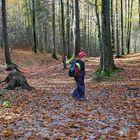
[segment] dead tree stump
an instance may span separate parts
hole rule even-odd
[[[10,72],[5,79],[6,80],[1,81],[1,83],[4,82],[8,83],[6,84],[8,85],[4,88],[8,90],[13,90],[17,87],[21,87],[23,89],[29,90],[29,91],[33,88],[30,86],[29,85],[26,80],[25,76],[22,75],[21,72],[16,70],[17,69],[12,69],[12,71],[10,71]]]

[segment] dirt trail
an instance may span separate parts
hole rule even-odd
[[[108,140],[112,139],[117,140],[121,139],[124,140],[140,140],[140,97],[134,97],[130,94],[126,94],[127,92],[125,85],[136,87],[140,85],[138,79],[140,79],[140,74],[139,70],[140,66],[140,54],[136,54],[134,55],[130,55],[121,59],[116,60],[116,65],[125,69],[119,73],[117,77],[112,77],[111,80],[99,83],[91,82],[92,73],[98,69],[99,62],[99,58],[90,58],[86,65],[86,77],[85,81],[86,85],[86,95],[88,100],[84,102],[80,102],[75,100],[71,97],[71,93],[75,87],[75,84],[72,78],[70,78],[66,75],[68,70],[64,71],[62,70],[61,65],[59,61],[48,62],[44,61],[44,58],[38,59],[39,58],[32,60],[31,55],[27,56],[30,58],[28,62],[24,59],[18,64],[24,66],[24,73],[27,79],[31,86],[35,87],[34,91],[29,92],[19,89],[14,90],[16,91],[3,91],[5,92],[4,96],[9,99],[12,103],[12,108],[4,108],[0,105],[0,136],[1,140],[34,140],[57,139],[64,140],[62,139],[90,140]],[[0,68],[0,77],[1,79],[6,75]],[[5,84],[1,84],[1,88],[3,88]],[[14,60],[18,63],[16,59]],[[23,57],[23,53],[21,56]]]

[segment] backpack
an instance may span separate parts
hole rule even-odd
[[[79,70],[80,68],[80,64],[76,61],[72,61],[70,64],[70,66],[68,74],[70,77],[75,77],[76,75],[75,70],[75,66],[78,66]]]

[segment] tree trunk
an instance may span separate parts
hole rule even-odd
[[[97,0],[95,0],[95,10],[97,22],[98,32],[99,48],[100,48],[100,68],[102,69],[103,64],[103,60],[102,47],[102,42],[101,29],[99,15],[99,11],[97,3]]]
[[[69,6],[69,0],[67,0],[67,21],[66,19],[67,23],[66,22],[67,29],[67,57],[70,58],[71,57],[70,52],[70,19]]]
[[[26,23],[24,24],[27,25],[25,26],[26,32],[27,33],[27,44],[26,44],[27,49],[29,44],[31,44],[32,41],[31,40],[32,40],[32,37],[31,37],[32,35],[31,35],[31,29],[30,29],[30,14],[29,11],[31,11],[31,8],[30,8],[30,3],[28,2],[28,0],[25,0],[26,10],[29,14],[26,15],[26,20],[25,20]],[[26,27],[27,26],[27,27]]]
[[[127,48],[126,44],[127,42],[126,43],[127,35],[127,19],[128,7],[127,0],[123,2],[125,2],[125,13],[124,11],[125,15],[125,27],[124,25],[125,33],[125,40],[124,45],[125,43],[125,48]]]
[[[131,32],[132,18],[132,12],[133,4],[133,0],[131,0],[131,2],[130,4],[130,0],[128,0],[128,26],[127,33],[127,37],[126,41],[128,42],[126,42],[127,48],[127,54],[131,53],[130,52],[130,46],[131,36]]]
[[[116,0],[116,58],[119,58],[120,56],[120,51],[119,38],[119,19],[118,6],[118,0]]]
[[[52,38],[53,49],[52,58],[56,59],[57,60],[58,59],[56,55],[56,45],[55,40],[56,42],[55,33],[55,0],[52,0],[52,24],[53,38],[52,36],[53,40]]]
[[[4,58],[5,64],[9,64],[8,65],[12,63],[11,61],[9,49],[8,40],[7,26],[6,11],[6,4],[5,0],[0,1],[2,2],[2,10],[1,8],[2,12],[2,19],[3,31],[3,35],[4,49]]]
[[[89,54],[90,50],[90,19],[89,15],[90,17],[89,8],[89,3],[88,6],[88,11],[87,9],[88,15],[88,24],[87,37],[87,50],[86,48],[87,51],[88,56],[90,53]]]
[[[140,26],[140,0],[139,1],[139,7],[138,5],[139,9],[138,7],[139,15],[139,28]]]
[[[113,6],[114,1],[112,0],[111,1],[111,43],[113,54],[115,51],[115,43],[114,30],[114,14],[113,10],[114,4]]]
[[[82,45],[83,43],[82,47],[84,47],[87,49],[87,6],[85,3],[84,8],[84,20],[83,23],[84,21],[83,25],[84,23],[83,27],[84,25],[83,29],[84,27],[83,32],[82,35],[83,33],[82,40]],[[86,3],[86,0],[85,1]],[[86,47],[85,47],[85,46],[86,46]]]
[[[110,74],[110,69],[114,69],[115,64],[114,63],[112,51],[111,44],[110,28],[110,0],[105,0],[107,1],[102,0],[102,45],[103,57],[102,55],[103,59],[102,70],[101,70],[104,74],[105,75],[109,76]]]
[[[75,54],[73,55],[77,56],[80,50],[80,36],[79,21],[79,1],[77,0],[73,0],[74,15],[73,28],[73,35],[74,39],[73,37],[74,45]]]
[[[124,55],[124,40],[123,29],[124,31],[123,26],[123,0],[121,0],[121,46],[122,50],[121,48],[122,55]]]
[[[36,23],[35,10],[35,0],[32,0],[32,13],[33,11],[32,15],[33,29],[33,49],[34,53],[37,53],[37,44],[36,31]]]
[[[66,48],[65,35],[65,29],[64,20],[65,22],[64,17],[64,4],[63,0],[61,0],[61,24],[62,28],[61,26],[62,38],[63,52],[62,62],[63,62],[64,69],[66,69],[66,59],[65,61],[66,57]]]

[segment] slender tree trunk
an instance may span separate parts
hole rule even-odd
[[[61,20],[61,3],[59,3],[61,2],[57,3],[57,7],[58,11],[57,9],[58,21],[58,26],[59,30],[58,28],[59,41],[59,46],[61,50],[60,53],[63,54],[62,50],[63,52],[62,48],[63,50],[62,37],[62,32],[61,25],[62,27]]]
[[[52,24],[53,38],[52,36],[53,40],[52,38],[53,49],[52,58],[57,59],[56,52],[56,46],[55,41],[56,43],[55,34],[55,0],[52,0]]]
[[[116,0],[116,57],[119,58],[120,56],[120,51],[119,38],[119,19],[118,6],[118,0]]]
[[[19,1],[16,1],[17,11],[18,11],[18,18],[19,20],[17,24],[18,24],[19,27],[18,27],[18,39],[20,40],[18,41],[20,45],[22,47],[22,24],[21,24],[22,23],[22,16],[21,16],[21,12],[23,12],[21,11],[20,4],[19,4]],[[20,27],[20,28],[19,28]]]
[[[70,3],[69,5],[69,0],[67,0],[67,21],[66,19],[67,23],[66,22],[67,29],[67,57],[70,58],[70,16],[69,9]]]
[[[123,0],[121,0],[121,44],[122,48],[121,46],[122,50],[121,48],[122,55],[124,55],[124,39],[123,30],[124,32],[123,24],[124,20],[123,22]]]
[[[34,0],[34,9],[33,7],[34,11],[33,9],[34,13],[34,19],[35,23],[34,21],[35,27],[34,33],[35,31],[34,35],[36,36],[36,47],[38,48],[36,48],[39,52],[43,53],[43,43],[42,38],[43,40],[41,30],[42,30],[41,27],[42,29],[41,15],[41,10],[40,12],[41,5],[41,1],[37,0]]]
[[[67,55],[66,54],[66,48],[65,35],[65,31],[64,18],[64,5],[63,0],[61,0],[61,29],[62,35],[63,49],[63,56]]]
[[[103,58],[102,45],[102,40],[101,29],[99,15],[99,11],[97,3],[97,0],[95,0],[95,10],[97,22],[98,32],[99,48],[100,48],[100,69],[102,69],[103,63]]]
[[[127,48],[126,44],[127,42],[126,43],[127,37],[127,12],[128,14],[127,10],[128,12],[128,7],[127,0],[123,2],[125,2],[125,19],[124,17],[125,21],[125,28],[124,26],[125,30],[125,40],[124,45],[125,43],[125,48]]]
[[[3,43],[2,32],[0,30],[0,38],[1,36],[0,41],[0,48],[4,49],[3,48]]]
[[[44,30],[44,39],[45,47],[45,51],[47,50],[47,46],[46,48],[47,44],[47,35],[48,37],[47,27],[45,25]]]
[[[33,14],[32,18],[33,26],[33,49],[34,53],[37,53],[37,43],[36,30],[36,23],[35,10],[35,0],[32,0],[32,9],[33,13],[31,14]]]
[[[74,44],[75,56],[77,56],[80,50],[80,36],[79,21],[79,1],[77,0],[73,0],[74,15],[73,28],[74,32],[73,30],[74,33],[73,34],[74,40],[73,38]]]
[[[126,40],[127,54],[131,53],[130,52],[130,48],[129,43],[129,27],[130,13],[130,0],[128,0],[127,7],[128,7],[127,16],[127,35]]]
[[[127,0],[125,1],[125,6],[124,7],[125,7],[125,13],[124,14],[125,14],[125,18],[124,19],[125,19],[125,25],[124,28],[125,28],[125,34],[127,34]],[[126,47],[126,42],[125,42],[125,47]],[[126,40],[126,37],[125,37],[125,40]],[[125,36],[127,36],[125,35]]]
[[[71,53],[74,57],[74,51],[75,53],[74,46],[74,40],[73,42],[74,37],[73,34],[74,36],[73,29],[74,28],[70,28],[70,45],[72,49],[71,48]],[[73,4],[73,0],[70,1],[70,6],[72,10],[70,10],[71,14],[70,12],[71,19],[70,22],[70,26],[73,27],[74,17],[74,9],[73,11],[74,7]]]
[[[113,52],[115,51],[115,43],[114,30],[114,14],[113,10],[114,4],[113,6],[114,1],[112,0],[111,1],[111,38],[112,36],[111,40],[111,44]]]
[[[128,25],[127,34],[127,38],[126,42],[127,40],[126,46],[127,44],[127,54],[131,53],[130,52],[130,46],[131,36],[131,32],[132,18],[132,12],[133,4],[133,0],[131,0],[131,2],[130,4],[130,0],[128,0]]]
[[[27,48],[30,43],[31,45],[31,39],[32,41],[31,36],[30,23],[30,15],[29,11],[31,11],[30,6],[30,2],[29,4],[28,0],[25,0],[26,10],[29,14],[27,14],[25,18],[26,19],[25,22],[26,22],[25,26],[26,24],[25,28],[27,33],[27,44],[26,46]]]
[[[83,28],[84,32],[81,34],[83,34],[82,39],[82,45],[83,43],[82,47],[85,47],[87,50],[87,6],[85,3],[84,7],[84,22],[83,20],[84,24],[83,22],[84,30]],[[86,4],[86,0],[85,1]]]
[[[61,0],[61,25],[62,27],[61,28],[62,32],[61,30],[62,34],[62,38],[63,50],[63,55],[62,60],[64,67],[65,70],[66,68],[66,48],[65,35],[65,31],[64,18],[64,4],[63,0]]]
[[[139,28],[140,26],[140,0],[139,1],[139,10],[138,8],[139,12]]]
[[[87,39],[87,52],[89,56],[90,48],[90,39],[89,41],[90,35],[90,19],[89,15],[90,17],[89,8],[89,3],[88,6],[88,27],[87,36],[88,34]]]
[[[6,11],[6,4],[5,0],[0,1],[2,2],[2,10],[1,8],[2,12],[2,18],[3,32],[4,47],[4,58],[5,64],[11,64],[12,63],[11,60],[9,50],[8,39],[7,26]]]

